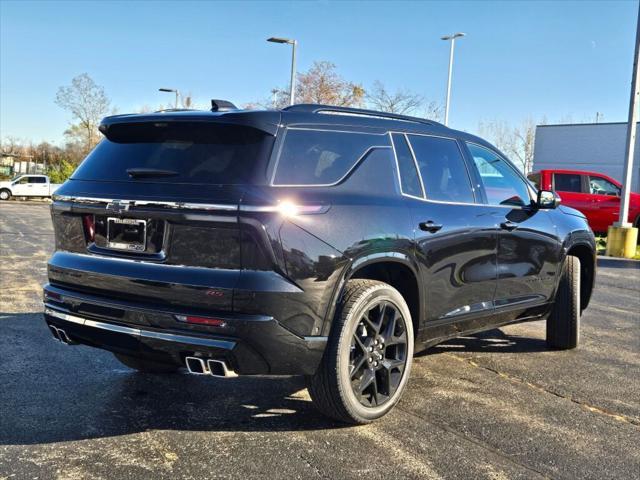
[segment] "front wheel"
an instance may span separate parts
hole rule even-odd
[[[5,201],[10,199],[11,197],[11,193],[10,191],[6,189],[2,189],[1,191],[0,189],[0,200],[1,200]]]
[[[572,349],[577,347],[579,343],[579,337],[581,310],[580,283],[581,277],[581,266],[579,258],[574,256],[566,256],[553,308],[547,320],[546,339],[548,345],[553,348],[560,349]]]
[[[322,362],[315,375],[307,379],[308,390],[315,405],[323,414],[340,421],[353,424],[365,424],[381,417],[390,411],[399,400],[406,386],[411,367],[414,348],[414,335],[410,311],[402,295],[390,285],[379,281],[357,279],[347,282],[342,302],[339,306]]]

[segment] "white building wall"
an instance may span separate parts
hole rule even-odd
[[[602,123],[599,124],[541,125],[536,128],[533,171],[558,168],[595,171],[603,173],[621,182],[623,175],[627,123]],[[634,164],[633,169],[632,190],[640,193],[640,134],[636,140]]]

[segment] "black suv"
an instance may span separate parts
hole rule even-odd
[[[343,422],[366,423],[386,414],[398,401],[408,379],[414,352],[451,338],[519,321],[546,319],[548,346],[565,349],[577,347],[580,315],[589,302],[595,277],[595,240],[582,213],[560,205],[554,192],[536,191],[504,155],[482,139],[424,119],[357,109],[300,104],[277,111],[241,111],[214,100],[212,111],[176,111],[106,117],[99,128],[105,137],[57,192],[52,207],[56,249],[48,265],[49,282],[44,288],[45,320],[56,338],[67,344],[82,344],[110,350],[125,365],[144,372],[170,372],[186,367],[190,373],[226,377],[238,375],[306,375],[311,398],[322,412]]]

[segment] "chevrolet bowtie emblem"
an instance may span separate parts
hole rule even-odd
[[[120,201],[116,200],[107,204],[106,209],[108,211],[114,212],[115,213],[119,213],[124,212],[129,210],[130,206],[130,202],[124,201]]]

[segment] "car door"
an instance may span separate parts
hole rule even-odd
[[[590,223],[593,230],[599,232],[606,232],[609,226],[618,219],[620,207],[620,188],[609,180],[601,176],[593,175],[589,175],[588,180],[588,186],[593,208],[593,219]]]
[[[26,196],[30,195],[29,192],[30,188],[29,185],[29,176],[24,175],[13,182],[12,187],[12,196]]]
[[[29,176],[28,185],[33,185],[29,189],[29,195],[34,196],[48,196],[48,186],[47,182],[46,177],[39,175],[36,176]]]
[[[551,301],[555,288],[562,247],[555,228],[548,211],[535,208],[532,202],[533,192],[524,178],[514,167],[496,152],[487,147],[467,142],[468,151],[480,181],[478,187],[482,189],[493,216],[500,228],[497,252],[497,288],[494,300],[497,322],[509,321],[533,313],[533,308],[541,306]]]
[[[394,145],[401,172],[411,172],[412,183],[411,196],[414,200],[412,210],[415,226],[416,248],[425,304],[424,335],[431,339],[450,335],[458,331],[456,323],[472,316],[484,313],[490,314],[496,285],[496,262],[497,230],[489,208],[477,204],[461,148],[455,139],[434,136],[393,134]]]

